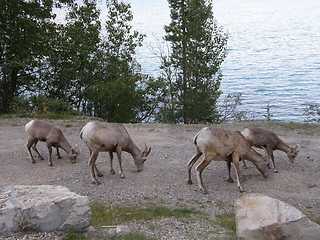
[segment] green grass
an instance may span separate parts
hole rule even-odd
[[[108,225],[118,225],[122,224],[126,222],[137,221],[143,220],[146,221],[159,218],[167,218],[171,217],[182,218],[188,218],[195,214],[202,214],[201,212],[190,209],[182,208],[172,209],[162,206],[158,206],[152,205],[144,207],[121,207],[105,206],[101,204],[95,204],[91,206],[91,210],[93,214],[93,226],[97,228],[101,228],[101,226]]]
[[[312,221],[320,225],[320,216],[319,215],[311,214],[310,213],[305,215]]]
[[[85,235],[81,233],[77,233],[73,231],[69,230],[66,233],[66,238],[69,240],[84,240],[88,239],[84,236]]]
[[[229,230],[229,236],[226,238],[222,238],[226,240],[228,239],[230,240],[237,239],[236,234],[236,229],[235,214],[233,213],[225,213],[215,216],[217,217],[217,221],[216,223],[223,228],[227,230]]]

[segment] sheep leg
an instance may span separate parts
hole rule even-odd
[[[96,175],[99,177],[103,177],[103,175],[98,169],[96,166],[95,162],[94,164],[94,168],[95,174]],[[90,147],[88,148],[89,150],[89,156],[93,155],[92,154],[92,151]]]
[[[246,162],[243,158],[242,162],[243,160],[243,168],[246,169],[248,168],[246,164]]]
[[[267,148],[266,150],[268,155],[269,155],[270,159],[271,158],[274,171],[274,173],[278,173],[278,170],[276,169],[274,157],[273,150],[271,148]]]
[[[201,175],[203,170],[217,155],[215,154],[211,156],[207,155],[206,154],[203,160],[196,168],[196,174],[198,182],[198,184],[200,191],[202,191],[203,194],[207,194],[208,193],[203,184],[202,175]]]
[[[110,161],[110,172],[112,175],[116,173],[115,172],[113,168],[113,152],[111,151],[109,151]]]
[[[237,185],[241,193],[242,191],[243,193],[243,189],[240,182],[240,174],[239,161],[239,157],[237,155],[233,155],[232,158],[232,160],[236,168],[235,174],[236,172]]]
[[[56,146],[57,155],[58,159],[61,159],[62,158],[59,152],[59,148],[57,147]]]
[[[117,147],[116,152],[119,163],[119,174],[122,179],[126,178],[125,177],[123,173],[122,165],[121,150],[122,149],[118,148]]]
[[[271,157],[268,151],[268,148],[263,146],[261,146],[261,149],[263,149],[265,153],[265,155],[267,155],[270,160],[271,158]],[[271,169],[271,167],[268,161],[268,169]]]
[[[26,146],[28,153],[30,159],[32,163],[36,163],[34,158],[33,157],[31,152],[31,148],[36,141],[37,140],[29,139]]]
[[[37,153],[38,157],[40,160],[44,160],[44,159],[41,155],[37,148],[36,147],[36,146],[38,142],[38,140],[35,140],[34,144],[32,145],[32,149]]]
[[[231,183],[235,182],[234,181],[231,176],[231,165],[232,157],[230,156],[228,156],[226,163],[227,163],[228,173],[228,177],[227,181]]]
[[[91,179],[92,184],[95,184],[99,185],[100,183],[97,179],[95,175],[95,169],[98,173],[99,172],[95,164],[97,158],[99,153],[99,151],[91,151],[90,160],[89,158],[88,165],[90,173]]]
[[[52,161],[52,145],[47,143],[47,146],[49,154],[48,163],[49,161],[49,166],[52,167],[53,166]]]
[[[188,179],[187,183],[190,184],[192,184],[191,175],[191,170],[196,161],[197,161],[202,154],[199,150],[192,158],[188,163],[187,165],[188,171]]]
[[[98,169],[95,163],[94,166],[95,175],[99,177],[103,177],[103,175]]]

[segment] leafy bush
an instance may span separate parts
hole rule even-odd
[[[65,113],[70,111],[70,109],[67,103],[62,99],[54,99],[48,98],[42,95],[37,95],[39,96],[32,96],[29,98],[31,105],[31,109],[37,113],[50,113],[48,112],[55,113]]]

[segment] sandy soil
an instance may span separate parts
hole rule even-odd
[[[244,123],[219,125],[219,127],[231,130],[241,130],[251,126],[259,126],[276,132],[280,138],[290,145],[300,144],[300,154],[294,163],[289,163],[285,153],[275,150],[276,165],[280,173],[274,173],[270,169],[268,179],[264,179],[253,165],[248,162],[249,169],[241,168],[242,180],[245,193],[239,193],[236,184],[227,182],[227,168],[225,162],[212,162],[203,172],[203,181],[209,193],[204,196],[198,189],[194,171],[192,173],[194,184],[188,186],[186,164],[195,152],[195,148],[192,142],[193,137],[204,125],[133,124],[125,124],[129,133],[140,149],[144,143],[153,148],[142,172],[137,173],[131,155],[123,153],[123,167],[126,178],[121,180],[118,174],[113,175],[109,174],[109,162],[107,153],[101,153],[98,158],[97,165],[104,175],[100,180],[102,185],[95,185],[91,184],[87,163],[89,155],[88,150],[79,137],[79,131],[89,120],[66,120],[48,121],[62,128],[68,141],[73,145],[77,145],[81,152],[75,164],[71,164],[65,153],[62,152],[63,159],[57,159],[56,155],[53,156],[53,167],[49,167],[47,160],[43,161],[37,160],[37,164],[32,164],[28,157],[25,146],[27,139],[24,126],[30,119],[16,119],[0,119],[0,187],[11,185],[38,185],[43,184],[62,185],[79,194],[88,196],[91,201],[109,204],[130,206],[135,205],[141,205],[148,201],[170,207],[185,206],[192,208],[200,209],[214,215],[227,211],[232,211],[234,202],[242,195],[248,193],[261,193],[284,201],[296,207],[308,215],[316,218],[320,218],[320,156],[320,126],[310,126],[294,124],[288,125],[272,123]],[[38,148],[46,160],[48,155],[44,143],[39,143]],[[118,168],[117,159],[114,164],[116,172]],[[178,239],[173,232],[172,239]],[[235,180],[234,168],[232,174]]]

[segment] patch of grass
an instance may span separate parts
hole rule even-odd
[[[158,226],[154,224],[150,224],[149,226],[148,224],[148,229],[152,231],[154,231],[158,229],[159,227]]]
[[[127,235],[121,236],[116,236],[109,238],[112,240],[156,240],[156,238],[150,238],[141,233],[132,233]]]
[[[218,215],[217,216],[219,225],[224,228],[234,232],[236,231],[235,214],[233,213],[226,213]]]
[[[71,230],[68,230],[66,233],[66,238],[69,240],[84,240],[88,239],[83,235],[85,234],[79,233],[77,233]]]
[[[202,214],[201,212],[191,209],[182,208],[174,209],[166,208],[168,207],[150,205],[146,207],[141,208],[135,207],[119,207],[107,206],[100,204],[95,204],[91,206],[91,210],[93,215],[93,227],[99,228],[104,225],[118,225],[122,224],[126,222],[144,220],[148,221],[153,219],[166,217],[187,218],[191,217],[191,215],[196,214]]]
[[[221,209],[226,209],[227,205],[227,203],[222,200],[218,200],[217,202],[216,200],[216,206],[220,208]]]
[[[236,229],[235,214],[233,213],[225,213],[223,214],[217,215],[217,221],[216,223],[223,228],[230,231],[228,232],[229,236],[225,238],[221,238],[226,240],[228,239],[230,240],[237,239],[236,234]]]
[[[320,225],[320,217],[318,214],[317,216],[313,214],[306,214],[309,219],[314,222]]]

